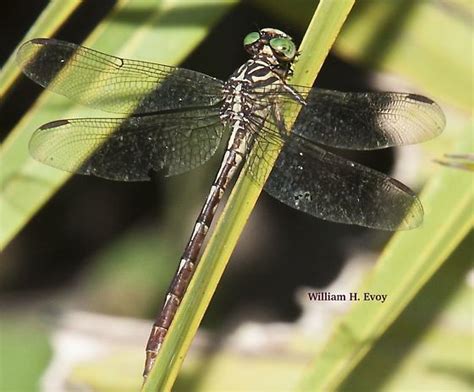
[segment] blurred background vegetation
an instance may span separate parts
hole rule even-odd
[[[0,325],[0,390],[33,391],[49,365],[47,385],[90,385],[100,390],[136,390],[143,359],[142,348],[149,332],[149,322],[133,322],[131,318],[152,319],[159,307],[219,162],[219,157],[191,173],[147,183],[116,183],[91,177],[69,176],[31,161],[26,146],[33,130],[45,122],[60,118],[105,115],[74,105],[43,90],[22,77],[13,85],[15,68],[8,59],[32,25],[37,36],[51,36],[86,45],[111,54],[185,67],[225,80],[246,58],[240,42],[249,31],[270,26],[286,31],[299,43],[318,2],[300,0],[210,1],[70,1],[54,2],[39,24],[33,25],[49,2],[20,0],[2,5],[0,61],[5,62],[0,79],[1,104],[0,109],[1,162],[0,239],[3,246],[0,267],[1,312]],[[316,82],[318,87],[349,91],[384,90],[407,91],[425,94],[440,103],[447,116],[447,129],[441,137],[422,145],[366,153],[352,152],[346,156],[398,178],[417,191],[430,179],[432,193],[426,196],[425,214],[448,224],[425,235],[440,244],[441,249],[422,243],[424,251],[444,255],[424,280],[431,280],[349,377],[339,377],[344,390],[472,389],[472,312],[473,198],[472,174],[439,167],[432,161],[447,153],[473,151],[472,107],[473,103],[473,6],[470,0],[417,1],[405,0],[360,0],[354,7]],[[308,303],[305,292],[315,290],[354,292],[388,241],[389,233],[321,221],[294,211],[262,194],[203,322],[204,333],[198,336],[175,390],[293,390],[310,362],[330,335],[334,323],[347,309],[347,304]],[[422,253],[413,247],[399,257],[409,263]],[[402,282],[406,277],[393,275],[394,282]],[[458,221],[459,231],[448,225]]]

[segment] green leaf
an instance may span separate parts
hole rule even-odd
[[[229,0],[216,1],[209,3],[198,0],[178,1],[132,1],[126,0],[118,3],[109,16],[102,21],[84,43],[87,46],[119,56],[137,58],[172,65],[179,63],[204,39],[210,29],[237,1]],[[32,108],[22,119],[11,133],[0,149],[0,159],[1,163],[0,180],[2,187],[0,195],[0,206],[2,225],[0,225],[0,248],[4,247],[14,236],[67,180],[70,174],[53,169],[33,160],[28,153],[28,141],[33,131],[46,122],[61,118],[82,117],[102,117],[103,113],[76,105],[59,96],[45,92]],[[135,15],[143,15],[143,19],[137,20]],[[183,30],[182,25],[188,26]],[[149,50],[156,48],[160,50]]]
[[[0,362],[1,367],[0,388],[1,391],[35,391],[38,387],[38,382],[43,372],[46,365],[51,357],[51,350],[48,339],[48,333],[42,322],[34,312],[25,312],[19,313],[17,307],[14,311],[3,310],[0,320],[1,329]],[[25,367],[25,359],[29,364]]]
[[[431,96],[462,109],[467,112],[472,112],[472,92],[474,88],[472,74],[474,59],[472,55],[472,16],[474,12],[474,2],[454,0],[448,2],[403,0],[395,1],[360,0],[344,27],[335,45],[336,53],[346,59],[357,62],[367,67],[383,70],[403,76]]]
[[[392,326],[382,337],[364,359],[338,389],[355,391],[378,390],[405,391],[420,390],[459,391],[472,391],[472,286],[468,279],[472,265],[472,257],[474,250],[474,231],[471,231],[455,251],[399,317]]]
[[[153,368],[143,389],[145,391],[166,391],[171,389],[190,344],[215,290],[237,241],[254,206],[261,190],[253,181],[244,176],[240,176],[225,208],[218,222],[190,285],[178,310]],[[302,85],[311,85],[353,4],[353,0],[341,0],[337,2],[330,0],[321,1],[311,22],[300,48],[302,54],[295,68],[295,73],[292,82]]]

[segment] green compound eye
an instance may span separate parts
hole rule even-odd
[[[243,43],[244,43],[244,46],[248,46],[253,44],[259,40],[260,38],[260,34],[257,32],[251,32],[245,36]]]
[[[287,59],[292,59],[295,57],[296,53],[296,48],[293,42],[290,38],[272,38],[269,43],[272,49],[280,55],[286,58]]]

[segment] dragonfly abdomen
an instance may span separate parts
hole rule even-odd
[[[152,328],[146,349],[146,358],[144,376],[148,374],[153,365],[177,310],[183,298],[198,263],[198,259],[202,246],[224,193],[230,181],[241,164],[246,146],[247,137],[243,123],[237,121],[233,123],[235,127],[231,135],[220,168],[195,224],[190,238],[181,258],[178,269],[168,291],[163,307]]]

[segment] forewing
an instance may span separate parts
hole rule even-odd
[[[313,142],[338,148],[362,150],[378,149],[393,146],[412,144],[428,140],[440,134],[445,126],[445,117],[439,106],[433,101],[421,95],[405,93],[376,92],[366,93],[342,92],[312,88],[292,86],[307,103],[303,105],[295,98],[293,93],[287,90],[266,94],[269,100],[268,95],[273,95],[272,99],[280,105],[280,110],[284,115],[288,130],[293,122],[292,132]]]
[[[40,127],[32,136],[29,147],[34,158],[48,165],[69,172],[92,175],[118,181],[140,181],[149,180],[152,171],[162,172],[166,176],[176,175],[192,169],[206,162],[214,153],[218,147],[223,133],[223,126],[218,115],[215,111],[201,109],[197,110],[147,115],[125,118],[88,118],[53,121]]]
[[[164,110],[215,105],[222,100],[222,81],[194,71],[149,62],[126,59],[108,55],[79,45],[54,39],[34,39],[23,44],[17,52],[17,61],[25,74],[35,82],[48,89],[87,106],[110,112],[123,114],[136,113],[150,113]]]
[[[283,148],[275,164],[264,189],[272,196],[291,207],[325,220],[387,230],[411,229],[420,225],[423,218],[423,209],[415,194],[403,184],[381,173],[328,152],[292,134]]]

